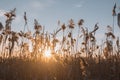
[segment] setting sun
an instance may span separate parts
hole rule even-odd
[[[52,57],[51,56],[51,50],[49,49],[47,50],[45,50],[44,56],[48,58]]]

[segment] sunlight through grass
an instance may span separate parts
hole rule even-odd
[[[51,50],[49,49],[47,50],[45,50],[44,57],[49,58],[53,55],[51,55]]]

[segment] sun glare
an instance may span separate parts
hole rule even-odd
[[[51,56],[51,50],[49,49],[47,50],[45,50],[44,56],[48,58],[52,57]]]

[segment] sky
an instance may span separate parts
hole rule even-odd
[[[93,30],[95,24],[98,22],[99,29],[96,34],[96,35],[100,42],[105,37],[104,34],[106,31],[106,26],[108,25],[112,26],[113,24],[112,10],[115,3],[116,3],[117,7],[116,9],[116,13],[120,12],[120,0],[0,0],[0,23],[1,21],[4,25],[6,17],[4,17],[4,13],[9,11],[15,8],[16,8],[16,15],[17,15],[15,19],[12,24],[12,30],[18,31],[23,30],[24,25],[24,21],[23,16],[25,11],[27,14],[28,22],[28,26],[31,31],[33,31],[34,25],[34,19],[37,19],[39,23],[43,26],[45,26],[45,30],[49,32],[52,32],[59,27],[57,24],[58,20],[60,20],[61,24],[66,23],[64,24],[68,24],[68,21],[71,19],[73,19],[76,24],[77,26],[77,24],[80,19],[84,19],[84,21],[85,21],[83,26],[87,27],[90,31]],[[117,21],[117,17],[115,17],[115,24],[114,22],[115,29],[115,33],[116,35],[120,35],[120,28],[118,28]],[[78,28],[77,27],[74,31],[75,34],[77,34]]]

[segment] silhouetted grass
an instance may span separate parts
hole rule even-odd
[[[77,25],[75,25],[74,20],[70,18],[68,25],[64,24],[66,23],[61,24],[59,20],[58,26],[60,26],[52,33],[45,32],[44,27],[40,25],[36,19],[34,19],[34,32],[32,33],[29,29],[28,27],[27,16],[26,12],[24,12],[24,18],[25,22],[24,29],[23,31],[17,32],[11,30],[11,26],[12,22],[16,16],[15,11],[17,10],[15,9],[14,9],[9,12],[5,13],[6,18],[5,25],[2,25],[1,21],[0,23],[0,50],[1,48],[0,57],[0,80],[120,80],[120,50],[119,37],[117,37],[116,43],[114,43],[116,38],[115,34],[113,32],[112,27],[108,25],[107,27],[108,31],[104,34],[106,39],[99,45],[97,43],[96,31],[100,29],[99,28],[98,23],[95,24],[94,29],[89,31],[87,27],[84,27],[83,23],[86,22],[82,19],[80,19]],[[51,55],[53,55],[49,58],[44,55],[47,50],[51,50]],[[77,26],[78,32],[77,37],[73,36],[73,31]],[[62,32],[63,35],[61,40],[59,39],[57,34]],[[25,30],[27,27],[27,31]],[[31,50],[28,48],[32,48]]]
[[[49,62],[42,61],[38,59],[39,60],[24,58],[25,59],[19,58],[12,58],[2,59],[1,57],[0,64],[0,80],[87,80],[85,79],[92,80],[119,80],[120,78],[120,71],[119,66],[120,68],[120,58],[113,57],[110,59],[102,59],[101,57],[100,61],[96,60],[99,58],[86,58],[82,57],[76,58],[68,57],[70,58],[62,58],[59,60],[55,61],[52,59],[51,58]]]

